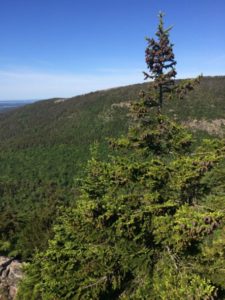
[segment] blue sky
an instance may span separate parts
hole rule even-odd
[[[157,15],[160,10],[166,12],[165,25],[174,25],[171,35],[171,41],[175,44],[174,51],[178,63],[177,68],[179,78],[192,77],[202,73],[206,75],[225,75],[225,0],[110,0],[0,0],[0,99],[42,99],[52,97],[67,97],[96,90],[135,83],[143,81],[142,71],[146,69],[144,59],[144,53],[146,45],[145,37],[154,35],[158,21]]]

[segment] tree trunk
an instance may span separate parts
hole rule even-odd
[[[162,85],[160,85],[159,90],[159,99],[158,108],[158,112],[161,113],[163,101],[163,94]]]

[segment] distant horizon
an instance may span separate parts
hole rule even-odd
[[[16,102],[30,102],[37,101],[40,99],[5,99],[7,100],[3,99],[0,99],[0,102],[11,102],[9,101]]]
[[[45,97],[29,99],[16,99],[18,98],[12,99],[0,99],[0,102],[7,102],[14,101],[23,102],[21,101],[28,102],[35,102],[44,100],[59,99],[68,99],[82,95],[93,93],[101,91],[113,89],[117,88],[124,87],[131,85],[141,84],[151,82],[149,81],[141,81],[143,82],[139,82],[123,85],[115,86],[107,88],[104,88],[96,90],[92,90],[82,93],[74,95],[69,96],[67,97],[61,96]],[[225,77],[225,73],[224,75],[204,75],[203,73],[203,77]],[[190,79],[195,77],[184,77],[182,78],[176,78],[176,80]],[[201,75],[200,73],[199,75]]]
[[[13,110],[14,109],[36,102],[36,100],[7,100],[9,101],[5,100],[0,100],[0,113],[2,113]]]

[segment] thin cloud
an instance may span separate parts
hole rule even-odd
[[[41,99],[53,97],[68,97],[93,91],[136,83],[142,81],[142,75],[138,72],[131,72],[129,71],[117,74],[116,72],[112,74],[111,72],[100,74],[87,75],[85,74],[60,74],[27,70],[9,70],[11,71],[0,70],[0,99],[4,100],[9,99]]]

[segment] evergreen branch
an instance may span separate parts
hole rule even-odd
[[[91,288],[98,285],[99,284],[107,280],[107,276],[104,276],[97,281],[93,283],[81,288],[81,290],[85,290],[89,288]]]
[[[176,264],[176,259],[172,253],[170,248],[168,247],[170,246],[166,246],[166,248],[175,266],[176,270],[178,270],[179,269],[177,263]]]

